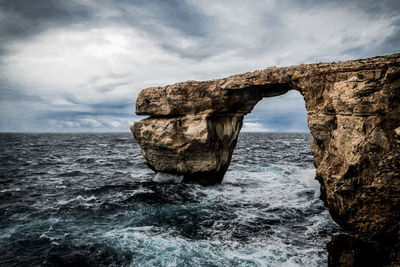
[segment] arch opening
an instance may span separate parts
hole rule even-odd
[[[309,133],[306,116],[307,116],[307,112],[303,96],[296,90],[292,89],[286,93],[275,97],[265,97],[258,102],[250,113],[244,117],[243,126],[240,132],[305,132]]]

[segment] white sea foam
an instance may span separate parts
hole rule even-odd
[[[90,202],[98,199],[93,195],[92,195],[89,197],[85,197],[81,195],[79,195],[75,197],[67,200],[59,200],[57,203],[57,205],[66,205],[72,202],[77,201],[82,202],[80,203]]]
[[[165,173],[157,173],[153,176],[152,180],[153,182],[166,183],[181,183],[183,180],[183,176],[174,175]]]
[[[11,188],[0,190],[0,193],[11,192],[17,192],[21,190],[22,189],[18,187],[16,188]]]
[[[318,198],[320,195],[320,186],[319,182],[315,179],[315,170],[314,168],[312,169],[300,169],[296,172],[299,174],[294,177],[298,177],[299,181],[303,182],[304,183],[310,188],[312,188],[315,192],[314,197]]]

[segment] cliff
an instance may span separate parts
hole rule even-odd
[[[262,70],[209,81],[189,81],[163,87],[154,87],[143,90],[138,97],[136,104],[136,114],[151,116],[130,126],[135,138],[139,143],[148,166],[155,171],[184,175],[184,181],[205,184],[215,184],[221,181],[229,165],[244,116],[251,111],[257,102],[265,97],[271,97],[283,94],[290,90],[297,90],[303,95],[308,113],[307,118],[310,131],[313,137],[311,148],[316,168],[316,179],[321,183],[321,196],[335,221],[342,226],[345,232],[334,236],[328,247],[330,266],[369,266],[400,265],[400,53],[388,56],[333,63],[306,64],[281,68],[273,67]]]

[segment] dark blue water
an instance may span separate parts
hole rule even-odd
[[[174,183],[175,177],[154,174],[144,163],[139,147],[130,134],[0,134],[0,266],[323,266],[327,264],[327,253],[325,248],[332,232],[338,231],[338,226],[333,222],[323,204],[318,198],[319,186],[314,180],[313,158],[309,148],[311,137],[307,134],[241,134],[229,169],[222,184],[208,187],[198,185]]]

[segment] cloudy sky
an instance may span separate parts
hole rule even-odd
[[[129,124],[141,118],[134,114],[134,106],[138,93],[144,88],[188,80],[206,80],[273,66],[281,66],[312,62],[345,60],[400,52],[400,0],[322,1],[313,0],[293,1],[282,0],[250,1],[119,0],[115,1],[85,0],[0,0],[0,131],[129,131]],[[307,131],[304,101],[297,92],[290,92],[283,96],[266,99],[258,103],[254,111],[246,117],[244,129],[248,131]]]

